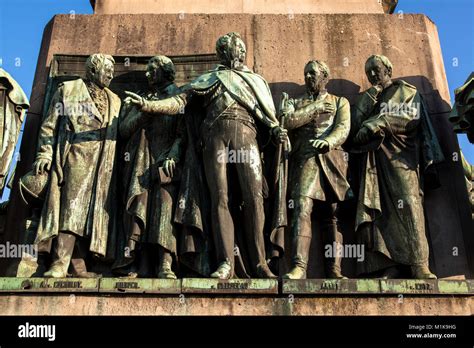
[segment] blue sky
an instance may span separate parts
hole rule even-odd
[[[88,0],[0,0],[0,66],[12,74],[24,89],[27,95],[30,96],[38,56],[44,27],[55,14],[92,14],[92,9]],[[447,77],[452,99],[454,89],[462,85],[474,68],[474,0],[399,0],[399,4],[396,10],[406,13],[423,13],[430,17],[437,25],[441,43]],[[462,149],[470,162],[474,164],[474,146],[468,142],[465,135],[458,136]],[[453,65],[453,59],[457,59],[458,65]]]

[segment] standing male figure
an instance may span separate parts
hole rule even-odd
[[[352,126],[354,135],[352,151],[363,154],[360,163],[360,186],[358,198],[356,218],[356,232],[358,240],[366,246],[366,257],[359,274],[378,275],[384,278],[396,278],[402,276],[403,268],[407,268],[412,278],[425,279],[437,278],[430,270],[428,263],[429,248],[425,232],[425,221],[422,201],[424,173],[431,164],[443,161],[443,155],[419,93],[415,87],[402,80],[392,81],[392,64],[387,57],[380,55],[373,55],[366,61],[365,70],[372,87],[363,93],[356,104],[356,108]]]
[[[280,141],[286,140],[286,132],[280,127],[275,115],[275,110],[269,87],[264,79],[247,68],[244,64],[246,52],[245,44],[238,33],[230,33],[218,38],[216,45],[216,50],[221,63],[217,68],[201,76],[183,88],[182,93],[174,97],[158,101],[148,101],[134,93],[129,93],[129,101],[138,106],[144,112],[151,114],[165,114],[176,115],[186,106],[191,99],[196,99],[204,109],[203,119],[199,124],[200,129],[199,136],[202,147],[202,158],[207,186],[210,196],[212,229],[218,268],[210,277],[225,279],[231,278],[234,273],[234,224],[229,207],[229,193],[233,186],[228,181],[228,158],[221,155],[232,151],[246,155],[246,159],[235,163],[240,191],[242,198],[243,222],[251,272],[258,278],[275,278],[266,261],[264,238],[264,224],[265,220],[263,191],[264,179],[259,145],[257,141],[258,125],[266,127]]]
[[[29,102],[24,92],[17,82],[4,70],[0,67],[0,198],[7,183],[7,178],[10,171],[15,149],[20,132],[21,127],[25,117],[26,110],[29,106]]]
[[[89,252],[101,257],[106,257],[108,243],[113,241],[116,227],[115,220],[115,188],[116,183],[114,170],[116,141],[118,129],[118,119],[121,103],[120,98],[107,88],[112,80],[114,71],[114,60],[111,56],[102,54],[93,54],[86,60],[86,80],[79,79],[61,83],[53,97],[48,111],[42,123],[39,134],[38,152],[33,167],[36,173],[49,172],[49,185],[41,215],[36,242],[43,246],[55,238],[52,254],[52,264],[44,276],[49,277],[66,277],[69,265],[75,277],[95,277],[95,274],[87,271],[85,259]]]
[[[173,219],[177,193],[177,165],[181,164],[184,136],[183,132],[182,115],[174,116],[151,117],[133,106],[124,106],[121,116],[119,131],[122,138],[127,141],[124,150],[123,184],[125,209],[124,224],[126,239],[125,250],[119,250],[119,254],[126,256],[119,258],[121,267],[130,264],[137,258],[139,269],[135,272],[130,272],[131,276],[143,276],[147,273],[153,254],[158,254],[158,265],[151,264],[157,268],[158,278],[176,279],[175,273],[172,269],[173,258],[177,260],[177,239],[175,225]],[[156,56],[151,58],[147,66],[146,76],[149,84],[149,91],[143,94],[143,98],[150,101],[164,99],[176,94],[179,90],[175,83],[175,66],[167,56]]]
[[[317,212],[321,225],[325,249],[329,248],[331,256],[325,262],[326,276],[330,278],[344,278],[341,272],[341,257],[339,250],[342,246],[342,235],[339,231],[337,212],[338,203],[353,197],[347,178],[348,157],[341,147],[349,135],[350,127],[350,108],[348,99],[329,94],[326,89],[330,73],[327,64],[321,61],[313,60],[306,64],[304,71],[306,92],[301,98],[289,100],[283,112],[286,129],[293,130],[290,134],[292,140],[293,148],[290,159],[290,179],[289,184],[291,197],[295,205],[291,223],[292,245],[292,269],[283,277],[290,279],[305,279],[307,270],[312,233],[311,217],[313,210]]]

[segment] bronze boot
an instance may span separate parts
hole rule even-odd
[[[53,261],[48,271],[44,273],[43,277],[63,278],[67,276],[67,273],[75,245],[76,238],[74,235],[60,232],[56,240],[55,246],[53,250]]]
[[[211,278],[225,279],[229,279],[232,278],[233,274],[232,266],[230,261],[226,260],[219,265],[217,270],[210,275]]]
[[[86,259],[89,249],[89,242],[83,238],[79,237],[80,238],[76,238],[76,241],[72,256],[71,262],[71,272],[73,277],[82,278],[96,278],[101,276],[96,273],[92,272],[88,272],[85,259]]]
[[[338,254],[338,248],[341,248],[343,245],[343,238],[342,234],[338,231],[337,224],[334,223],[327,226],[327,228],[323,237],[325,250],[327,245],[330,245],[332,252],[332,257],[325,257],[325,269],[326,277],[332,279],[348,279],[341,273],[341,266],[342,256]]]
[[[87,271],[85,260],[81,258],[80,258],[75,259],[74,257],[71,261],[72,275],[73,277],[82,278],[96,278],[100,277],[100,275],[96,273]]]
[[[165,279],[177,279],[177,278],[176,274],[172,271],[172,254],[160,246],[159,249],[159,259],[158,274],[158,278]]]
[[[293,247],[292,256],[293,254],[292,263],[292,269],[286,274],[281,277],[284,279],[306,279],[307,266],[309,257],[309,252],[311,241],[311,237],[301,236],[296,236],[293,240]]]
[[[421,264],[423,265],[419,265],[411,266],[412,274],[413,279],[437,279],[436,275],[434,275],[426,264]]]
[[[259,264],[257,267],[257,276],[258,278],[267,279],[274,279],[279,278],[274,274],[273,274],[269,267],[267,263],[266,262],[262,264]]]

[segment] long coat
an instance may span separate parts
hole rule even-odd
[[[165,183],[160,176],[159,169],[167,158],[173,158],[178,165],[177,170],[181,165],[181,159],[183,152],[183,144],[184,136],[182,116],[156,115],[148,115],[139,111],[134,107],[124,107],[121,112],[119,129],[122,139],[126,141],[123,152],[130,158],[123,162],[122,175],[125,209],[128,214],[139,220],[144,229],[141,238],[142,242],[158,244],[172,253],[177,253],[175,230],[173,222],[173,216],[178,177],[176,170],[172,181],[167,179]],[[143,96],[149,100],[160,100],[175,94],[180,90],[175,84],[171,84],[156,94],[150,94]],[[143,200],[137,198],[142,196],[147,197]]]
[[[307,94],[297,99],[289,100],[289,114],[314,102],[322,101],[331,103],[336,111],[332,113],[323,113],[317,116],[311,121],[295,129],[289,121],[284,125],[290,130],[293,148],[290,159],[290,194],[293,200],[303,196],[323,201],[342,201],[352,198],[353,194],[347,179],[348,173],[348,154],[342,149],[342,145],[348,137],[351,123],[350,118],[350,107],[347,99],[324,92],[315,101]],[[318,153],[309,141],[313,139],[326,140],[329,144],[329,151],[325,153]]]
[[[4,70],[0,67],[0,197],[2,195],[10,169],[21,127],[25,117],[26,109],[29,108],[29,102],[24,92],[15,80]]]
[[[99,256],[114,255],[114,248],[107,248],[108,244],[113,246],[116,227],[115,209],[116,199],[116,181],[114,167],[116,159],[115,153],[118,128],[118,119],[121,102],[118,96],[106,88],[105,90],[108,98],[108,107],[104,118],[97,109],[84,82],[81,79],[62,83],[53,97],[49,110],[40,128],[37,159],[47,159],[52,161],[48,190],[40,219],[36,242],[43,243],[47,242],[61,231],[68,231],[80,236],[88,236],[91,240],[89,250]]]
[[[414,86],[400,80],[383,90],[376,101],[366,92],[361,96],[356,105],[356,112],[353,121],[354,134],[363,127],[370,129],[373,135],[368,143],[353,148],[355,152],[364,153],[361,162],[361,177],[356,216],[356,231],[358,239],[368,248],[365,264],[360,265],[359,273],[370,273],[394,264],[413,265],[427,264],[428,260],[428,244],[425,232],[425,223],[422,198],[423,176],[429,166],[444,160],[438,141],[420,95]]]

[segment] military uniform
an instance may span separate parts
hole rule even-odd
[[[257,275],[259,270],[266,266],[264,236],[263,172],[257,136],[256,121],[270,128],[278,126],[271,94],[267,83],[263,78],[247,69],[230,69],[219,65],[217,69],[201,76],[183,88],[183,92],[177,96],[156,104],[145,105],[144,112],[176,114],[186,106],[191,99],[199,98],[199,105],[203,106],[204,116],[200,126],[200,134],[205,175],[210,195],[212,229],[217,260],[217,264],[229,263],[233,273],[235,250],[234,222],[228,207],[229,190],[232,186],[227,180],[227,170],[228,156],[218,156],[229,150],[248,155],[246,160],[235,163],[242,200],[244,219],[244,227],[252,272]]]
[[[342,236],[338,231],[338,226],[336,212],[338,202],[350,199],[353,195],[347,179],[348,173],[348,156],[341,147],[348,136],[350,129],[350,109],[349,102],[344,97],[338,97],[322,91],[315,100],[308,92],[303,97],[288,101],[288,110],[285,117],[285,126],[290,132],[293,148],[290,158],[290,179],[289,184],[290,196],[294,203],[294,208],[291,226],[293,242],[293,264],[305,269],[307,268],[309,249],[312,233],[311,214],[313,210],[314,201],[317,201],[317,211],[323,227],[325,244],[342,243]],[[312,107],[315,103],[329,102],[334,106],[335,112],[316,114]],[[329,151],[325,153],[319,153],[309,141],[316,139],[325,140],[329,145]],[[326,264],[326,272],[330,275],[340,271],[340,258]]]

